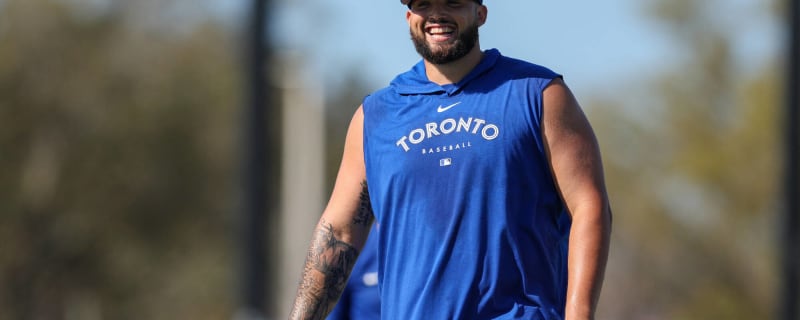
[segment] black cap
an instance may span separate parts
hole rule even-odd
[[[409,5],[412,0],[400,0],[400,2],[404,5]],[[476,2],[482,5],[483,0],[473,0]]]

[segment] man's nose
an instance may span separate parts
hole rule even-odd
[[[449,12],[449,8],[447,6],[438,4],[431,6],[431,7],[429,11],[428,18],[430,20],[439,20],[448,16]]]

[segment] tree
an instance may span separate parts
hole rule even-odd
[[[647,83],[643,95],[649,99],[597,102],[603,114],[592,113],[607,161],[609,187],[616,216],[611,263],[600,318],[619,319],[766,319],[771,315],[775,284],[774,222],[778,197],[779,139],[777,112],[781,95],[777,67],[768,61],[739,61],[735,52],[737,24],[748,16],[744,13],[729,10],[720,15],[721,2],[653,1],[652,13],[669,28],[683,54],[664,64],[670,68]],[[745,64],[762,67],[747,69],[737,67]]]
[[[145,2],[113,2],[94,8],[90,4],[52,0],[7,0],[0,7],[0,150],[0,289],[0,319],[182,319],[220,319],[230,314],[229,264],[231,260],[228,239],[232,207],[234,115],[239,103],[232,37],[212,21],[200,19],[176,29],[130,18],[131,12],[158,12],[159,8]]]

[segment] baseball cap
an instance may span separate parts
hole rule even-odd
[[[412,0],[400,0],[400,2],[404,5],[409,5]],[[480,4],[482,4],[483,0],[473,0]]]

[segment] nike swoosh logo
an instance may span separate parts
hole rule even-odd
[[[437,112],[441,113],[442,112],[446,111],[455,106],[460,104],[462,102],[458,101],[460,102],[457,102],[447,106],[441,106],[441,105],[437,108]]]

